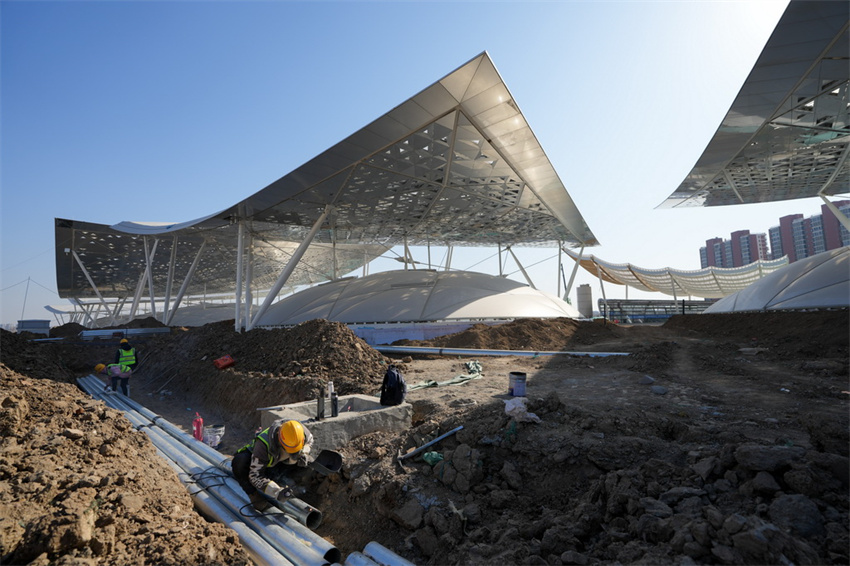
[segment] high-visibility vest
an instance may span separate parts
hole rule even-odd
[[[119,358],[118,363],[125,365],[131,365],[136,362],[135,349],[134,347],[129,350],[119,349]]]
[[[238,450],[238,452],[249,451],[253,452],[253,449],[256,441],[259,440],[265,444],[267,448],[267,452],[269,457],[269,462],[265,465],[268,467],[272,466],[274,459],[269,440],[270,427],[257,434],[248,444],[247,444]]]

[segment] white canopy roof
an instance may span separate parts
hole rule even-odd
[[[802,259],[772,273],[745,289],[722,299],[703,312],[713,313],[814,308],[846,308],[850,303],[850,247],[844,247]]]
[[[559,298],[510,279],[480,273],[461,271],[410,270],[383,272],[363,277],[343,279],[315,286],[290,296],[273,305],[259,322],[258,326],[290,325],[314,319],[323,319],[346,323],[381,322],[415,322],[448,320],[581,317],[577,310]]]
[[[788,265],[787,255],[775,260],[761,260],[741,267],[729,268],[710,267],[698,270],[681,270],[668,267],[660,268],[644,268],[629,263],[616,264],[605,261],[592,255],[579,257],[574,251],[564,250],[573,260],[580,261],[580,266],[593,275],[609,283],[628,286],[643,291],[658,292],[679,297],[688,296],[706,298],[721,298],[741,290],[768,274]]]

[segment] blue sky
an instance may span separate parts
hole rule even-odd
[[[655,209],[684,179],[713,135],[785,9],[787,1],[548,1],[362,2],[86,1],[1,1],[0,12],[0,324],[24,318],[53,318],[42,306],[66,303],[55,292],[53,224],[56,217],[107,224],[123,221],[185,221],[216,212],[265,187],[485,50],[489,53],[570,194],[602,245],[586,250],[608,261],[657,268],[699,269],[698,249],[707,239],[743,229],[764,233],[787,213],[818,214],[821,201],[812,199],[753,205],[679,210]],[[556,292],[556,251],[517,249],[539,289]],[[477,264],[488,253],[457,251],[452,266],[495,273],[496,259]],[[580,271],[575,284],[590,283],[595,301],[601,295],[598,282]],[[609,298],[626,296],[623,287],[605,286]],[[397,262],[383,262],[371,271],[399,267]],[[667,298],[630,291],[629,297]],[[510,261],[511,278],[523,280]]]

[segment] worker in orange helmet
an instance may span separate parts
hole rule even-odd
[[[262,512],[269,508],[270,504],[260,492],[270,498],[283,501],[293,496],[292,488],[287,485],[280,485],[268,477],[269,473],[274,466],[283,465],[306,467],[313,442],[313,434],[299,422],[294,420],[278,420],[255,436],[250,442],[238,450],[231,462],[233,473],[239,484],[248,496],[255,509]]]

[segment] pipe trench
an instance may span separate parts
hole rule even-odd
[[[341,563],[342,557],[340,550],[311,530],[321,524],[321,512],[300,499],[294,498],[261,514],[256,512],[232,474],[230,459],[133,400],[119,393],[105,390],[103,382],[94,376],[90,375],[77,380],[80,387],[95,399],[101,400],[108,406],[122,411],[134,427],[147,435],[160,455],[175,472],[188,491],[199,511],[211,519],[224,524],[235,531],[245,549],[257,564],[273,566],[324,566]],[[353,552],[346,561],[371,566],[364,559],[383,566],[415,566],[376,542],[369,542],[362,552]]]

